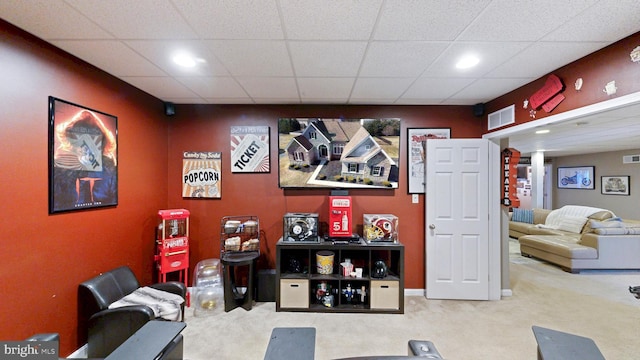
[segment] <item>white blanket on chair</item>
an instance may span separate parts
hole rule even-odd
[[[179,320],[181,309],[181,304],[185,301],[181,296],[168,292],[149,287],[142,287],[135,290],[135,291],[110,305],[109,308],[114,308],[133,305],[146,305],[152,309],[156,317],[161,317],[168,320]]]
[[[549,213],[545,221],[545,224],[539,227],[565,230],[577,233],[580,233],[580,231],[588,219],[589,216],[601,211],[610,211],[605,209],[585,206],[570,205],[566,205]]]

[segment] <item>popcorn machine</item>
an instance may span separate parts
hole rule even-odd
[[[159,224],[157,229],[156,250],[155,260],[157,265],[158,275],[158,281],[162,282],[166,282],[167,273],[180,271],[179,277],[179,281],[184,282],[188,287],[189,249],[189,211],[184,209],[170,209],[158,211]]]

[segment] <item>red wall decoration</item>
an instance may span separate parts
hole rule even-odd
[[[501,202],[502,206],[513,207],[520,207],[520,201],[517,195],[517,166],[521,155],[518,150],[511,148],[505,148],[502,152],[502,173],[503,195]]]

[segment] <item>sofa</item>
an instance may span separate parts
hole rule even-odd
[[[137,305],[125,304],[119,308],[112,305],[140,289],[139,282],[130,268],[126,266],[122,266],[103,273],[80,284],[78,290],[79,317],[78,336],[81,343],[86,339],[88,356],[92,358],[102,358],[106,357],[140,329],[148,322],[154,320],[158,317],[157,310],[147,305]],[[182,282],[171,281],[150,285],[151,288],[165,292],[183,299],[179,307],[179,314],[184,320],[184,301],[187,291],[186,287]]]
[[[518,239],[522,256],[537,258],[560,266],[563,270],[574,273],[589,269],[640,269],[640,221],[617,218],[612,212],[604,209],[570,205],[555,210],[537,209],[528,210],[516,209],[510,214],[509,231],[510,237]]]

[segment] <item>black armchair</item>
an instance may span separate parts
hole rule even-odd
[[[129,267],[122,266],[95,277],[80,284],[78,292],[79,316],[79,338],[82,342],[86,337],[88,356],[98,358],[107,356],[149,321],[155,319],[154,311],[146,305],[133,305],[109,309],[109,305],[130,294],[140,287],[137,279]],[[152,285],[149,287],[179,295],[184,299],[187,291],[186,286],[179,282],[166,282]],[[184,318],[184,302],[181,307],[182,321]]]

